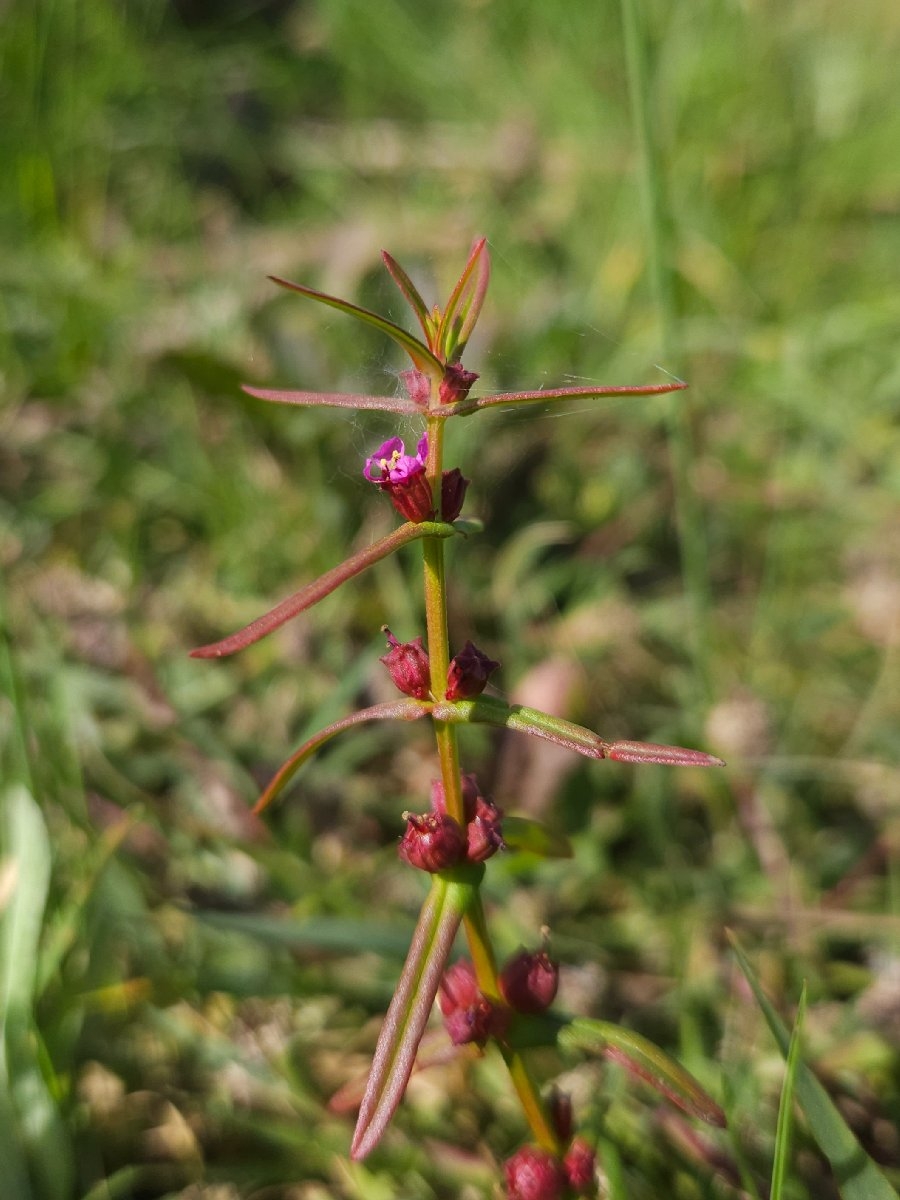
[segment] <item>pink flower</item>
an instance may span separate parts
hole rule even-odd
[[[419,523],[432,517],[434,512],[433,495],[425,474],[428,451],[428,435],[423,435],[418,442],[415,455],[406,455],[404,442],[398,437],[391,438],[380,446],[376,452],[365,461],[364,477],[374,483],[382,490],[388,492],[394,508],[410,522]]]
[[[418,443],[415,456],[406,455],[404,441],[398,437],[394,437],[383,443],[373,455],[367,458],[364,473],[366,479],[386,489],[424,472],[428,453],[428,437],[423,434]]]

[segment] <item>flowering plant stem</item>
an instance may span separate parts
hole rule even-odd
[[[373,720],[412,721],[431,718],[441,778],[432,782],[431,811],[405,814],[407,829],[397,849],[402,861],[433,876],[404,967],[378,1039],[351,1146],[352,1157],[362,1159],[377,1145],[402,1098],[436,997],[445,1020],[445,1034],[454,1046],[497,1044],[536,1144],[522,1148],[505,1166],[509,1198],[593,1196],[593,1149],[573,1133],[570,1101],[554,1091],[545,1102],[524,1057],[527,1046],[555,1044],[570,1020],[544,1016],[556,994],[559,969],[543,945],[538,951],[521,950],[499,969],[480,893],[485,860],[515,843],[545,856],[569,854],[567,843],[525,819],[512,820],[510,842],[504,842],[501,809],[481,793],[474,775],[461,773],[457,727],[478,722],[547,740],[593,759],[697,767],[721,766],[721,761],[698,750],[632,741],[606,741],[597,733],[557,716],[481,694],[498,664],[469,641],[451,658],[447,608],[445,542],[480,529],[480,523],[460,518],[468,484],[459,468],[443,470],[446,420],[470,416],[487,407],[556,403],[566,399],[628,394],[645,395],[681,390],[681,382],[623,387],[577,387],[469,397],[476,375],[462,366],[461,357],[484,300],[491,268],[485,239],[478,240],[444,309],[429,309],[405,271],[385,252],[385,265],[416,317],[425,340],[350,302],[278,279],[280,285],[383,331],[408,353],[414,368],[400,375],[408,398],[245,389],[255,396],[282,403],[383,410],[424,420],[425,430],[410,454],[400,436],[389,437],[365,462],[364,477],[387,495],[406,523],[306,586],[237,633],[193,651],[198,658],[218,658],[253,644],[389,554],[418,539],[422,543],[427,650],[420,637],[402,643],[386,628],[388,651],[381,659],[404,698],[358,710],[313,735],[288,758],[263,793],[254,811],[263,811],[318,748],[346,729]],[[678,1097],[704,1120],[717,1109],[666,1055],[604,1027],[587,1029],[572,1045],[617,1054],[666,1095]],[[449,962],[460,924],[465,930],[471,961]]]

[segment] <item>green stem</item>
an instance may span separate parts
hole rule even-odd
[[[446,583],[443,539],[425,538],[423,542],[424,589],[431,692],[437,702],[444,698],[450,657],[446,601]],[[501,1044],[501,1050],[528,1123],[537,1142],[555,1155],[561,1154],[561,1147],[540,1097],[539,1088],[530,1073],[521,1052]],[[477,889],[466,910],[464,921],[469,949],[480,990],[493,1001],[502,1003],[496,961],[480,895]],[[465,827],[456,725],[435,717],[433,724],[440,763],[447,813]],[[436,513],[440,514],[443,448],[445,420],[431,417],[427,422],[429,451],[426,466],[426,475],[431,486]]]
[[[423,543],[424,591],[431,691],[435,698],[443,698],[446,690],[450,655],[446,603],[446,584],[443,540],[436,538],[424,538]],[[441,769],[447,813],[465,827],[465,822],[460,779],[460,769],[456,731],[454,727],[440,720],[433,722]],[[436,510],[440,510],[443,446],[445,422],[440,419],[429,419],[427,423],[428,451],[426,475],[431,486]]]
[[[550,1122],[536,1084],[531,1075],[521,1052],[501,1045],[501,1051],[530,1127],[537,1142],[554,1155],[559,1156],[562,1150],[561,1143]]]

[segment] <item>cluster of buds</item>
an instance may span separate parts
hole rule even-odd
[[[388,639],[388,652],[380,658],[400,692],[418,699],[427,699],[431,692],[430,666],[429,657],[420,637],[406,643],[399,642],[386,626],[382,628]],[[444,698],[449,701],[472,699],[482,693],[491,675],[500,665],[474,646],[471,641],[467,641],[462,651],[453,657],[449,664]]]
[[[432,782],[432,810],[424,814],[405,814],[407,827],[398,849],[401,859],[410,865],[433,873],[452,867],[463,861],[474,863],[484,862],[503,847],[502,824],[502,811],[481,794],[474,774],[461,776],[461,788],[465,821],[465,829],[447,813],[443,783],[439,779]]]
[[[595,1195],[596,1157],[594,1150],[583,1138],[573,1138],[573,1117],[571,1098],[554,1087],[548,1099],[548,1110],[554,1130],[565,1151],[558,1157],[545,1149],[531,1145],[523,1147],[504,1164],[509,1200],[560,1200],[571,1197],[590,1197]]]
[[[537,1014],[546,1010],[552,1003],[557,991],[559,966],[551,961],[544,950],[533,953],[523,949],[507,962],[500,974],[499,979],[503,1003],[487,997],[480,989],[473,966],[468,960],[460,960],[445,972],[440,985],[439,1001],[446,1029],[455,1045],[474,1043],[482,1047],[490,1036],[501,1041],[513,1013]],[[569,1110],[569,1130],[560,1136],[567,1140],[571,1135],[571,1110]]]
[[[387,493],[395,509],[410,522],[419,523],[433,518],[435,514],[434,498],[426,474],[428,451],[428,437],[423,435],[417,444],[415,456],[406,454],[404,441],[398,437],[389,438],[365,461],[364,477]],[[459,467],[441,473],[441,491],[440,518],[450,524],[460,515],[469,481],[463,477]]]
[[[595,1153],[584,1139],[574,1139],[562,1159],[540,1147],[529,1145],[521,1148],[504,1164],[508,1200],[568,1200],[572,1197],[589,1197],[595,1195]]]

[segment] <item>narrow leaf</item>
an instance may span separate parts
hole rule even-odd
[[[382,258],[386,268],[397,286],[413,310],[427,340],[430,336],[430,332],[428,320],[429,314],[425,301],[406,272],[388,251],[382,250]]]
[[[447,538],[458,532],[451,524],[428,521],[417,523],[407,522],[382,539],[363,549],[280,603],[273,609],[242,629],[220,641],[190,651],[191,658],[216,658],[226,656],[257,642],[334,591],[339,586],[407,543],[425,537]]]
[[[253,809],[253,814],[259,814],[279,795],[304,763],[325,744],[339,733],[353,726],[375,720],[415,720],[427,714],[431,707],[430,703],[410,698],[375,705],[355,712],[331,724],[306,741],[281,767],[260,797]]]
[[[844,1200],[897,1200],[897,1194],[875,1163],[867,1154],[843,1119],[823,1086],[809,1067],[801,1061],[796,1069],[795,1092],[816,1142],[832,1166]],[[729,932],[728,936],[740,967],[751,988],[782,1054],[789,1054],[790,1038],[787,1029],[766,996],[752,967],[734,935]]]
[[[392,412],[404,416],[420,416],[423,410],[411,400],[403,397],[376,396],[348,393],[329,393],[258,388],[248,385],[242,385],[242,390],[247,394],[258,399],[292,405],[307,406],[340,407],[358,410],[379,410]]]
[[[425,344],[401,327],[371,311],[344,300],[276,276],[270,276],[271,280],[280,286],[332,307],[376,328],[390,337],[406,351],[416,368],[433,377],[440,378],[443,374],[443,365],[428,348]]]
[[[486,238],[482,238],[475,243],[465,267],[453,290],[442,315],[437,337],[437,343],[448,362],[458,359],[480,313],[490,276],[490,261],[486,246]]]
[[[724,1127],[727,1121],[720,1106],[709,1096],[696,1079],[677,1062],[648,1040],[635,1032],[607,1022],[587,1019],[577,1019],[560,1031],[559,1042],[562,1047],[602,1055],[623,1065],[629,1072],[645,1081],[683,1111],[709,1124]]]
[[[462,918],[476,891],[477,884],[469,881],[452,881],[442,876],[434,876],[429,894],[422,909],[407,959],[379,1037],[351,1148],[351,1157],[356,1160],[366,1157],[380,1140],[405,1091],[415,1060],[416,1053],[430,1013],[441,977]]]
[[[807,997],[804,983],[788,1050],[786,1070],[781,1093],[777,1123],[770,1200],[781,1200],[786,1179],[789,1154],[794,1095],[797,1070],[800,1063],[800,1051],[802,1031],[805,1017]]]
[[[438,415],[444,417],[469,415],[482,409],[531,403],[549,403],[555,401],[636,395],[657,395],[685,389],[688,385],[680,380],[666,384],[623,386],[579,386],[523,392],[499,393],[481,397],[469,396],[462,400],[442,406]]]
[[[674,766],[721,767],[725,765],[724,761],[716,757],[700,751],[674,746],[628,741],[618,741],[608,746],[607,755],[609,759],[621,762],[635,764],[656,764]]]
[[[450,703],[442,702],[434,706],[434,717],[449,723],[485,723],[528,734],[572,750],[594,759],[609,759],[629,763],[651,763],[675,766],[725,766],[722,760],[700,751],[680,747],[630,741],[608,742],[587,728],[529,707],[509,704],[497,698],[482,696],[476,700]]]

